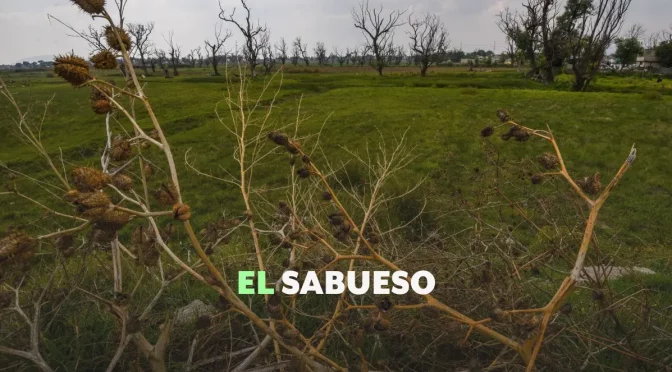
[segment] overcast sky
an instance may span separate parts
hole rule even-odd
[[[73,50],[78,54],[87,55],[89,51],[86,43],[76,38],[66,36],[71,33],[63,26],[47,17],[48,13],[79,29],[85,29],[91,23],[102,26],[104,21],[93,22],[91,18],[80,11],[69,0],[0,0],[0,60],[0,64],[14,63],[34,56],[48,56]],[[363,44],[363,35],[352,26],[351,9],[358,4],[359,0],[248,0],[254,18],[262,21],[271,29],[273,42],[283,37],[289,40],[300,35],[311,51],[316,42],[323,41],[330,52],[334,46],[342,48]],[[504,39],[495,24],[495,15],[506,7],[519,8],[522,0],[370,0],[372,5],[383,5],[386,10],[399,9],[418,14],[429,12],[439,15],[445,24],[450,35],[451,47],[462,48],[466,51],[477,49],[492,49],[496,43],[496,53],[503,51]],[[217,0],[127,0],[126,21],[131,23],[154,21],[156,26],[152,41],[160,48],[165,48],[164,36],[174,30],[174,38],[182,47],[184,56],[189,50],[202,45],[204,39],[212,37],[215,25],[221,22],[218,18],[219,8]],[[627,17],[626,26],[636,22],[643,24],[647,31],[658,31],[669,27],[672,13],[672,0],[633,0]],[[406,27],[396,30],[396,41],[407,46]],[[222,6],[229,9],[239,5],[239,0],[221,0]],[[240,44],[240,38],[236,35],[226,46],[230,51]]]

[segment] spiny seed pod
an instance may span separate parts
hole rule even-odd
[[[125,212],[116,210],[108,210],[101,216],[97,219],[94,226],[99,229],[111,231],[117,231],[122,229],[131,219],[131,215]]]
[[[131,44],[131,40],[127,32],[121,28],[110,26],[109,25],[105,27],[105,33],[107,44],[113,49],[118,51],[122,51],[122,43],[127,52],[130,48]],[[115,34],[115,28],[121,39],[121,43]]]
[[[331,225],[336,226],[343,224],[344,220],[344,219],[341,213],[339,212],[334,212],[328,216],[329,221]]]
[[[508,140],[511,138],[515,138],[517,142],[522,142],[527,141],[530,137],[531,135],[528,130],[517,125],[513,125],[507,133],[504,134],[500,137],[504,140]]]
[[[303,155],[302,158],[302,162],[305,164],[310,164],[311,162],[311,160],[309,156],[307,155]]]
[[[110,157],[115,161],[124,161],[129,159],[132,155],[132,148],[129,142],[125,136],[121,135],[116,135],[112,141],[112,145],[110,153]]]
[[[489,126],[485,128],[480,132],[481,137],[485,137],[483,138],[489,137],[494,134],[494,128],[491,126]]]
[[[299,153],[301,148],[299,143],[295,141],[291,141],[291,139],[288,144],[285,145],[286,150],[291,154],[295,155]]]
[[[550,153],[547,152],[542,154],[539,158],[539,162],[544,168],[549,170],[557,168],[559,166],[559,162],[558,158],[554,155]]]
[[[154,173],[154,169],[152,165],[148,163],[143,161],[143,171],[145,175],[145,177],[149,177],[153,175]]]
[[[85,192],[89,192],[99,190],[111,182],[110,176],[97,169],[88,167],[77,167],[72,170],[72,180],[75,187],[78,191]]]
[[[393,306],[392,302],[391,302],[389,297],[385,296],[382,300],[377,303],[377,307],[383,312],[386,312],[392,308]]]
[[[382,332],[388,330],[391,326],[391,322],[387,319],[384,318],[375,323],[374,327],[373,327],[375,331]]]
[[[332,194],[328,191],[324,191],[322,194],[322,199],[326,201],[331,201],[333,198]]]
[[[62,251],[63,251],[73,246],[74,242],[74,239],[72,235],[68,234],[66,235],[62,235],[54,239],[53,243],[57,250]]]
[[[111,90],[108,87],[104,86],[92,86],[91,89],[91,94],[90,99],[94,102],[100,100],[108,100],[107,96],[111,96],[112,94]]]
[[[167,206],[176,204],[177,198],[177,192],[175,187],[171,184],[163,183],[159,189],[154,192],[154,196],[158,202],[162,205]]]
[[[531,183],[537,185],[537,184],[541,184],[543,181],[543,176],[540,174],[536,174],[532,176],[531,175],[530,181],[531,179]]]
[[[182,221],[186,221],[190,219],[191,215],[190,212],[190,208],[188,205],[184,204],[175,204],[173,207],[173,214],[174,218]]]
[[[89,63],[82,58],[71,54],[69,55],[60,55],[55,57],[54,66],[54,72],[59,76],[74,86],[79,86],[87,82],[92,79],[89,70]]]
[[[310,177],[311,173],[309,169],[307,168],[302,168],[298,170],[297,171],[297,175],[301,178],[305,179],[309,177]]]
[[[117,174],[112,177],[112,183],[113,185],[121,190],[127,191],[131,189],[133,186],[133,180],[130,176],[123,174]]]
[[[8,235],[0,240],[0,264],[4,264],[5,262],[12,263],[23,263],[29,260],[34,255],[34,251],[37,241],[29,236],[25,232],[18,230],[10,229]]]
[[[94,113],[101,115],[106,114],[112,111],[112,106],[110,101],[106,100],[98,100],[92,102],[92,106],[91,107]]]
[[[83,11],[92,15],[99,14],[103,13],[105,5],[105,0],[71,0],[74,4],[78,6]]]
[[[598,193],[602,190],[601,177],[599,172],[590,177],[584,177],[583,179],[575,180],[575,181],[581,188],[585,193],[593,195]]]
[[[105,193],[101,191],[89,193],[79,193],[75,191],[76,194],[74,203],[82,206],[85,208],[89,208],[108,207],[111,203],[109,196]],[[71,195],[70,193],[67,195]]]
[[[285,146],[287,145],[289,140],[287,135],[278,131],[272,131],[268,133],[268,138],[280,146]]]
[[[91,56],[90,60],[93,64],[94,68],[99,69],[105,70],[109,70],[117,68],[117,61],[116,57],[113,53],[108,50],[103,50]]]
[[[505,122],[510,121],[510,115],[504,110],[498,109],[497,111],[497,115],[499,119],[501,122]]]

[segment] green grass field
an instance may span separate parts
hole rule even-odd
[[[336,159],[344,153],[342,146],[356,152],[379,141],[380,133],[387,138],[399,137],[408,129],[408,139],[418,157],[402,177],[412,184],[438,169],[456,175],[448,182],[430,178],[428,182],[433,190],[459,187],[470,188],[474,186],[457,178],[458,173],[478,166],[481,161],[482,147],[479,131],[485,126],[496,124],[495,109],[506,108],[522,125],[542,129],[549,125],[558,139],[571,173],[577,178],[599,171],[605,180],[615,173],[634,142],[638,149],[637,162],[614,194],[601,216],[601,227],[607,234],[617,234],[630,244],[649,246],[669,245],[672,240],[668,232],[672,224],[672,152],[667,151],[672,133],[672,88],[663,88],[652,79],[633,77],[604,76],[596,80],[590,93],[578,94],[569,92],[568,78],[560,76],[557,86],[549,87],[524,79],[513,70],[471,73],[462,68],[438,69],[425,79],[415,76],[416,70],[399,69],[380,79],[368,68],[324,69],[294,69],[290,67],[282,78],[282,85],[272,119],[280,126],[294,122],[300,97],[303,119],[301,135],[316,134],[324,124],[320,142],[325,152]],[[233,140],[218,121],[215,111],[225,94],[225,78],[208,76],[206,70],[186,70],[177,78],[150,77],[146,79],[148,94],[169,137],[181,167],[188,198],[201,209],[200,216],[217,211],[212,208],[238,210],[241,204],[237,194],[220,184],[204,181],[184,168],[184,154],[188,149],[199,168],[215,170],[234,166],[230,157]],[[45,147],[54,155],[62,151],[66,160],[78,164],[96,164],[104,143],[104,120],[89,109],[88,89],[74,90],[59,78],[45,78],[45,73],[4,75],[22,104],[31,108],[31,115],[41,115],[46,100],[52,100],[42,132]],[[10,167],[27,172],[43,169],[32,148],[17,139],[10,106],[2,101],[0,159]],[[543,144],[525,148],[519,143],[503,144],[496,137],[493,141],[508,157],[518,158],[549,150]],[[285,182],[286,172],[257,173],[257,185]],[[30,217],[28,212],[3,210],[13,216],[12,223],[26,223]],[[251,96],[260,90],[266,77],[261,76],[251,85]],[[147,128],[151,125],[140,109],[139,122]],[[281,79],[278,75],[271,87],[276,89]],[[203,201],[203,195],[209,195],[215,203]],[[196,184],[202,192],[189,194]],[[223,119],[228,121],[228,113],[221,111]],[[0,218],[5,226],[9,220]]]

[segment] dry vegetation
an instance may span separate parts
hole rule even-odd
[[[414,207],[402,224],[393,216],[399,202],[422,186],[395,191],[390,185],[401,169],[417,160],[404,135],[390,139],[382,134],[378,147],[351,151],[349,160],[331,158],[319,145],[320,133],[299,139],[300,109],[294,123],[280,126],[271,115],[278,91],[269,102],[248,95],[244,70],[227,79],[227,96],[217,115],[235,142],[232,154],[238,168],[203,171],[197,166],[198,149],[186,154],[184,162],[206,182],[216,182],[240,195],[246,209],[197,227],[190,222],[198,211],[191,208],[183,190],[171,147],[128,55],[129,36],[104,8],[104,1],[74,1],[84,11],[109,24],[104,30],[108,49],[90,58],[96,69],[117,69],[116,57],[123,57],[127,85],[116,86],[93,76],[86,61],[73,55],[58,56],[55,73],[79,89],[91,89],[91,108],[107,125],[107,142],[98,165],[71,168],[42,145],[40,131],[46,116],[32,123],[6,85],[1,92],[14,108],[16,128],[27,144],[35,148],[54,173],[52,178],[40,179],[9,170],[8,190],[0,193],[5,200],[22,199],[44,213],[37,222],[46,232],[29,234],[20,229],[8,230],[0,241],[2,327],[0,353],[0,360],[16,369],[37,367],[43,371],[79,369],[60,359],[75,359],[93,349],[75,342],[80,338],[98,340],[97,360],[83,362],[91,370],[178,370],[289,371],[446,370],[465,367],[474,370],[606,370],[612,368],[660,370],[669,364],[670,331],[667,310],[657,309],[645,288],[616,293],[606,281],[581,276],[587,262],[606,263],[619,258],[602,252],[594,231],[599,212],[637,156],[634,146],[605,186],[599,174],[576,179],[567,171],[560,147],[550,129],[533,129],[518,124],[504,111],[497,111],[499,125],[482,129],[485,168],[475,171],[474,182],[482,182],[484,188],[473,195],[445,195],[447,200],[433,200],[475,225],[463,234],[446,237],[423,219],[424,205]],[[272,295],[246,297],[236,294],[238,269],[264,270],[277,289],[284,269],[304,270],[430,270],[438,279],[435,293],[423,296],[292,296]],[[500,166],[498,152],[490,140],[499,131],[502,140],[546,143],[549,149],[537,158],[542,171],[527,176],[532,161],[523,159],[516,165]],[[175,302],[167,298],[175,286],[216,304],[216,313],[195,316],[191,325],[175,324]],[[288,184],[274,189],[255,184],[255,172],[277,171],[277,163],[288,160],[292,168]],[[502,185],[531,183],[554,191],[522,202],[512,200],[498,188]],[[95,317],[112,319],[113,329],[86,330],[68,316],[86,307]],[[70,355],[57,354],[50,338],[56,331],[73,335]],[[514,232],[523,224],[533,229],[542,249],[520,245]],[[348,162],[363,170],[359,181],[340,176]],[[133,133],[114,133],[109,122],[119,120],[132,124]],[[135,117],[143,109],[154,124],[151,131],[142,130]],[[27,183],[39,186],[47,200],[22,192]],[[575,222],[556,217],[554,209],[574,209]],[[574,292],[579,288],[590,294],[588,302]],[[514,227],[511,214],[521,221]],[[514,213],[501,212],[505,205]]]

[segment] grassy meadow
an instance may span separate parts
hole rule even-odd
[[[288,67],[274,76],[266,91],[262,90],[271,77],[259,74],[249,85],[249,95],[260,98],[261,108],[267,108],[276,94],[271,119],[274,126],[293,133],[298,111],[300,121],[299,134],[306,149],[320,145],[312,160],[343,168],[334,175],[346,183],[366,182],[366,172],[352,160],[352,153],[365,156],[367,151],[405,136],[415,159],[395,177],[389,188],[402,191],[423,182],[417,190],[398,201],[393,218],[398,223],[407,222],[427,199],[423,223],[450,236],[474,224],[458,207],[457,195],[494,194],[494,184],[479,177],[491,166],[483,154],[495,148],[502,170],[511,170],[511,180],[497,187],[509,199],[543,198],[553,191],[574,199],[568,186],[561,182],[548,183],[550,190],[531,185],[528,174],[540,172],[535,158],[552,148],[542,141],[505,142],[497,135],[484,139],[479,134],[484,127],[499,125],[495,110],[505,108],[518,123],[536,129],[552,128],[570,173],[577,178],[600,172],[605,186],[625,160],[633,143],[637,146],[637,158],[600,213],[596,233],[604,251],[658,272],[654,276],[620,280],[613,284],[619,293],[634,292],[633,284],[642,284],[651,291],[651,301],[662,309],[672,305],[672,127],[672,83],[666,80],[660,85],[653,77],[607,75],[599,76],[585,93],[570,92],[570,77],[562,74],[555,85],[547,86],[524,78],[512,68],[473,72],[461,67],[431,69],[427,77],[422,79],[414,68],[392,68],[381,78],[371,68]],[[146,92],[173,149],[185,198],[193,210],[192,224],[199,227],[221,215],[240,216],[245,207],[235,186],[198,175],[185,164],[185,155],[197,169],[225,178],[227,170],[235,172],[236,164],[232,158],[234,139],[221,123],[231,120],[223,100],[228,88],[225,76],[210,76],[209,69],[182,69],[178,77],[166,79],[159,73],[142,79]],[[105,144],[104,116],[95,115],[90,108],[90,89],[73,89],[69,84],[44,72],[19,72],[0,75],[32,120],[41,118],[49,101],[40,136],[45,147],[66,169],[76,165],[99,165],[101,152]],[[39,180],[50,179],[49,170],[34,149],[16,136],[15,113],[6,100],[0,100],[0,164]],[[49,330],[52,336],[46,346],[63,371],[76,369],[72,354],[110,354],[116,343],[113,321],[99,322],[94,311],[81,315],[88,319],[77,345],[67,352],[55,341],[72,342],[71,338],[58,339],[58,329]],[[289,185],[290,171],[287,154],[266,157],[254,175],[254,186],[274,204],[284,191],[272,191]],[[25,200],[0,195],[0,232],[11,226],[22,226],[38,233],[47,233],[39,221],[50,218]],[[156,311],[182,305],[199,296],[214,301],[217,297],[190,279],[171,292]],[[502,218],[516,221],[518,238],[533,251],[546,244],[513,208],[508,208]],[[62,207],[62,200],[29,182],[22,182],[23,193],[42,196],[47,206]],[[558,219],[582,229],[575,203],[558,207]],[[589,295],[578,293],[573,296],[578,312],[590,307]],[[113,132],[131,131],[131,125],[120,117],[111,123]],[[138,123],[149,131],[152,125],[144,111],[138,108]],[[246,248],[234,247],[220,253],[220,262]],[[167,173],[160,169],[151,186],[155,189]],[[123,85],[123,79],[118,73],[100,74]],[[106,334],[105,343],[91,346],[98,334]],[[607,354],[605,363],[621,354]],[[157,150],[147,156],[161,158]],[[549,271],[554,280],[563,277]]]

